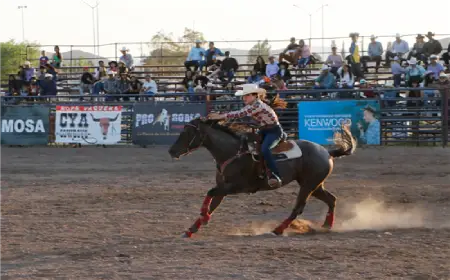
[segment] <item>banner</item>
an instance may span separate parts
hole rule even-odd
[[[100,144],[117,144],[121,139],[121,122],[122,106],[56,106],[55,137],[55,142],[60,143]]]
[[[352,134],[360,143],[372,145],[380,145],[380,124],[379,119],[380,106],[377,100],[346,100],[342,101],[303,101],[298,104],[299,122],[299,139],[307,140],[321,144],[333,144],[333,136],[334,132],[339,131],[342,123],[350,124]]]
[[[2,106],[1,111],[1,144],[14,145],[44,145],[48,143],[49,117],[49,113],[50,111],[48,107],[40,106],[28,106],[24,107],[16,106]]]
[[[185,124],[198,117],[205,116],[206,112],[205,104],[175,104],[153,103],[147,104],[136,104],[134,108],[133,118],[132,139],[133,143],[139,145],[157,144],[170,145],[176,141]]]

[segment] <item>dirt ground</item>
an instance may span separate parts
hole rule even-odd
[[[334,171],[325,186],[338,197],[336,227],[331,233],[309,232],[308,221],[322,223],[327,209],[324,203],[311,198],[299,223],[301,229],[291,229],[285,236],[277,237],[266,234],[278,223],[288,216],[295,201],[298,185],[293,183],[276,191],[228,197],[213,215],[210,223],[191,239],[181,239],[181,233],[191,225],[198,216],[203,196],[214,184],[214,165],[208,151],[202,150],[173,163],[165,147],[137,148],[122,147],[112,148],[14,148],[2,147],[1,199],[2,203],[1,254],[1,279],[285,279],[450,279],[450,149],[436,148],[404,148],[400,147],[357,149],[356,154],[336,161]]]

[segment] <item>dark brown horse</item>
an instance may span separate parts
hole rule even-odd
[[[209,150],[217,164],[216,181],[216,186],[208,191],[202,206],[200,216],[183,236],[188,237],[197,232],[201,225],[207,224],[213,212],[227,195],[242,193],[253,193],[258,191],[273,190],[260,175],[260,169],[255,162],[255,156],[250,152],[246,141],[227,127],[210,120],[195,119],[186,125],[176,141],[169,150],[170,155],[175,159],[188,154],[202,146]],[[302,150],[302,156],[277,162],[281,174],[283,186],[295,180],[301,185],[295,206],[290,216],[279,225],[273,232],[279,236],[303,211],[307,200],[311,195],[327,204],[329,209],[323,227],[329,229],[333,226],[336,197],[324,188],[324,182],[331,173],[333,168],[333,159],[352,154],[356,148],[356,144],[348,127],[342,127],[342,133],[335,133],[335,142],[337,148],[329,151],[320,145],[309,141],[299,140],[291,142]],[[283,146],[289,146],[285,142]]]

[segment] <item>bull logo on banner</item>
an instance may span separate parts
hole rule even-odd
[[[110,125],[111,122],[115,122],[119,116],[121,114],[117,114],[115,118],[108,118],[106,117],[96,118],[91,114],[90,114],[94,122],[98,122],[103,136],[103,140],[106,140]]]
[[[157,122],[158,123],[161,125],[163,125],[165,131],[169,131],[169,125],[170,117],[168,112],[166,109],[162,109],[160,113],[158,115],[156,119],[153,124],[154,126]]]

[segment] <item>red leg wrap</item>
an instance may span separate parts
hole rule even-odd
[[[202,224],[204,225],[208,224],[209,220],[210,220],[211,216],[210,214],[205,214],[207,215],[202,216]]]
[[[208,213],[209,209],[212,199],[212,197],[210,196],[206,196],[203,202],[201,210],[201,214],[202,216],[206,216]]]
[[[288,219],[287,219],[283,221],[274,231],[275,234],[280,235],[284,232],[285,229],[289,227],[289,226],[292,222],[294,220]]]
[[[188,230],[188,231],[185,232],[186,237],[190,238],[191,237],[193,233],[192,232]]]
[[[329,212],[326,217],[325,222],[323,226],[327,228],[332,228],[334,224],[334,212]]]

